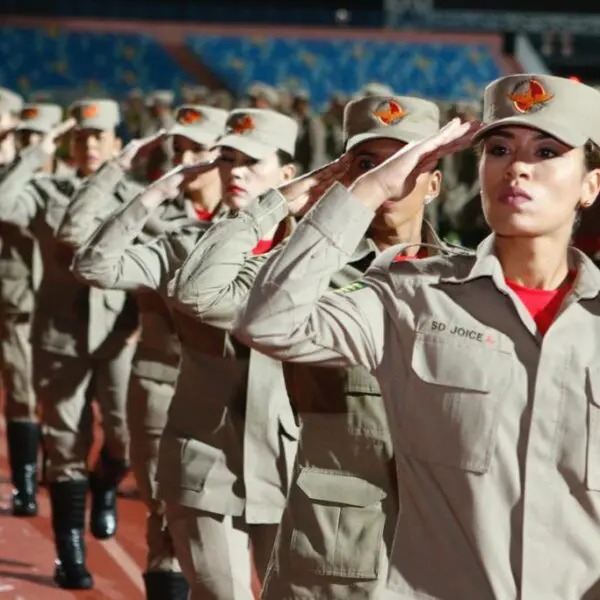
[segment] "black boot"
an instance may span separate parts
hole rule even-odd
[[[57,556],[54,580],[59,587],[66,589],[90,589],[93,585],[93,580],[85,565],[86,553],[84,535],[86,498],[89,487],[87,480],[74,480],[63,482],[53,482],[49,484],[52,512],[52,520]]]
[[[117,489],[119,484],[128,472],[129,468],[125,462],[111,458],[104,447],[94,470],[90,477],[90,487],[92,495],[92,505],[90,519],[90,529],[93,536],[101,540],[109,539],[115,535],[117,527]]]
[[[40,435],[40,429],[38,423],[27,421],[8,421],[7,426],[7,437],[12,483],[14,487],[12,502],[12,514],[15,516],[28,517],[37,515],[38,510],[37,499],[37,457]]]
[[[152,571],[144,574],[144,579],[146,591],[146,600],[187,600],[189,592],[189,587],[182,573],[168,572],[164,571]]]
[[[48,478],[49,460],[44,441],[42,435],[40,444],[41,446],[41,472],[39,481],[39,485],[43,486],[47,486],[49,482]]]

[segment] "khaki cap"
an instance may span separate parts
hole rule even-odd
[[[268,101],[272,106],[276,106],[280,100],[279,92],[273,87],[265,83],[259,82],[251,84],[247,89],[245,94],[254,99],[262,97]]]
[[[171,90],[157,90],[148,95],[146,102],[146,106],[152,107],[158,104],[166,106],[171,107],[175,99],[175,93]]]
[[[283,114],[268,109],[239,109],[231,112],[227,120],[225,135],[218,140],[216,146],[223,147],[230,147],[238,150],[257,160],[265,158],[277,150],[282,150],[294,157],[298,125],[295,120]]]
[[[23,104],[23,98],[18,94],[6,88],[0,87],[0,113],[4,113],[8,112],[10,113],[17,114],[21,111]]]
[[[119,105],[115,101],[107,99],[90,99],[77,100],[69,109],[69,114],[73,116],[77,121],[76,128],[81,129],[113,130],[120,124],[121,120]]]
[[[29,103],[24,105],[20,113],[20,122],[16,131],[31,131],[43,133],[48,133],[57,125],[61,123],[63,118],[63,110],[59,105],[46,103]]]
[[[573,147],[582,146],[590,139],[600,146],[600,93],[590,86],[561,77],[545,75],[521,74],[504,77],[496,80],[487,86],[484,96],[483,127],[475,137],[479,139],[490,131],[499,127],[518,125],[534,128],[548,134]]]
[[[227,119],[229,112],[216,108],[197,105],[186,104],[177,108],[175,117],[176,123],[167,133],[171,136],[180,135],[200,144],[207,146],[213,146],[217,140],[224,132]]]
[[[415,97],[389,96],[371,96],[349,102],[345,107],[343,124],[347,150],[366,140],[382,138],[395,139],[407,143],[423,139],[439,130],[440,126],[440,114],[438,106],[433,102]]]

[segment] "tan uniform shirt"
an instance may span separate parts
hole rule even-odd
[[[265,451],[254,450],[245,454],[240,439],[244,438],[247,396],[253,394],[264,399],[278,381],[271,374],[273,361],[257,353],[253,353],[231,338],[227,331],[200,322],[187,313],[187,307],[168,297],[168,283],[209,227],[211,223],[194,222],[144,245],[131,245],[149,215],[147,210],[138,202],[134,201],[106,221],[76,256],[74,268],[78,275],[94,285],[116,289],[157,291],[169,304],[181,344],[181,366],[160,451],[157,477],[160,496],[164,499],[218,514],[243,515],[252,523],[277,523],[283,508],[285,494],[281,492],[280,469],[274,474],[271,463],[262,467],[252,456],[265,456]],[[279,442],[278,425],[268,439],[260,440],[266,426],[260,422],[260,431],[248,438],[270,448]],[[295,435],[298,431],[292,416],[292,423],[284,426]],[[212,289],[211,278],[206,278],[207,289]],[[255,500],[254,490],[264,490]],[[247,459],[252,468],[245,473]]]
[[[27,228],[37,238],[43,263],[43,276],[39,287],[34,315],[32,336],[34,347],[65,355],[76,356],[95,352],[101,348],[106,349],[121,346],[137,325],[137,312],[133,302],[129,302],[121,292],[94,290],[76,280],[69,268],[72,255],[68,247],[57,240],[55,234],[71,199],[84,182],[76,176],[33,176],[47,158],[41,148],[37,147],[23,153],[0,182],[0,220],[22,228]],[[133,189],[124,184],[107,201],[116,206],[129,200]]]
[[[174,383],[177,377],[180,354],[179,342],[170,313],[163,299],[152,290],[138,290],[135,295],[140,314],[140,337],[133,363],[132,370],[137,375],[168,383]],[[76,248],[82,247],[89,237],[90,230],[95,231],[114,210],[114,206],[107,202],[126,179],[126,175],[116,162],[110,161],[89,179],[86,186],[80,191],[69,205],[58,232],[58,238]],[[167,232],[194,221],[195,215],[191,202],[181,197],[164,203],[146,219],[135,240],[137,244],[147,243]]]
[[[303,221],[281,255],[266,262],[237,325],[238,337],[278,359],[336,365],[363,364],[376,375],[386,402],[397,462],[401,513],[398,522],[386,598],[442,600],[488,599],[577,600],[600,597],[600,370],[596,359],[600,350],[600,273],[583,254],[571,250],[570,259],[579,274],[556,319],[543,340],[530,314],[506,284],[490,238],[481,245],[476,257],[459,256],[393,263],[394,251],[383,254],[351,293],[326,293],[330,278],[356,246],[374,215],[337,185]]]
[[[284,507],[296,450],[298,430],[286,391],[280,362],[246,348],[240,348],[238,354],[248,356],[247,388],[241,401],[244,418],[240,425],[238,440],[229,440],[219,448],[230,462],[236,462],[242,468],[234,474],[245,486],[245,519],[251,523],[278,523]],[[172,294],[181,308],[191,315],[205,333],[196,336],[199,340],[217,335],[230,339],[229,333],[238,309],[243,302],[266,255],[252,256],[251,249],[283,220],[289,229],[294,225],[287,215],[287,209],[274,214],[268,209],[270,198],[268,194],[251,210],[216,224],[208,231],[178,272],[172,283]],[[214,446],[209,428],[196,432],[205,443]],[[199,397],[198,411],[203,411],[203,398]],[[222,400],[226,403],[228,396],[223,395]],[[279,205],[279,194],[275,199]]]

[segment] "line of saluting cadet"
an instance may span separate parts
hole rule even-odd
[[[2,358],[15,515],[35,515],[39,429],[35,404],[39,401],[57,557],[54,581],[68,590],[90,588],[94,582],[85,564],[85,503],[91,495],[90,531],[98,540],[112,537],[117,529],[116,489],[131,466],[148,509],[146,587],[147,600],[251,600],[253,566],[266,600],[539,600],[576,600],[600,598],[600,272],[589,258],[569,246],[576,224],[600,191],[600,93],[585,85],[553,76],[523,74],[500,78],[485,89],[483,123],[454,120],[442,128],[436,104],[414,97],[372,95],[348,102],[343,115],[344,148],[333,162],[298,178],[294,161],[298,124],[291,117],[266,108],[225,110],[199,105],[179,106],[172,126],[122,147],[115,131],[121,117],[112,100],[86,99],[75,103],[63,123],[58,106],[26,105],[5,89],[0,92],[0,112],[19,114],[17,131],[7,130],[0,148],[5,166],[0,179]],[[483,211],[492,233],[475,251],[443,242],[424,218],[425,207],[441,193],[440,160],[476,145]],[[136,160],[168,141],[174,168],[146,187],[133,180]],[[88,471],[93,398],[101,408],[104,444],[97,463]],[[72,171],[52,161],[58,142],[70,136]],[[9,141],[16,134],[21,152],[12,157]]]

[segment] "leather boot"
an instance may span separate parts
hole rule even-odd
[[[22,517],[29,517],[37,515],[38,511],[37,498],[37,458],[40,436],[40,428],[37,423],[29,421],[8,421],[7,426],[7,439],[12,483],[14,488],[12,499],[12,515]]]
[[[85,512],[87,493],[89,488],[87,480],[72,480],[64,482],[53,482],[49,484],[50,495],[52,510],[52,524],[54,533],[57,556],[55,567],[54,581],[60,587],[66,589],[90,589],[93,585],[93,578],[85,566],[86,552],[84,536],[85,522]]]
[[[152,571],[144,574],[144,579],[146,591],[146,600],[187,600],[189,592],[189,587],[182,573],[163,571]]]
[[[95,468],[90,477],[90,487],[92,495],[92,505],[90,519],[90,529],[93,536],[98,539],[105,540],[114,536],[117,529],[117,487],[129,470],[128,464],[123,461],[114,459],[109,456],[105,448],[103,448]]]

